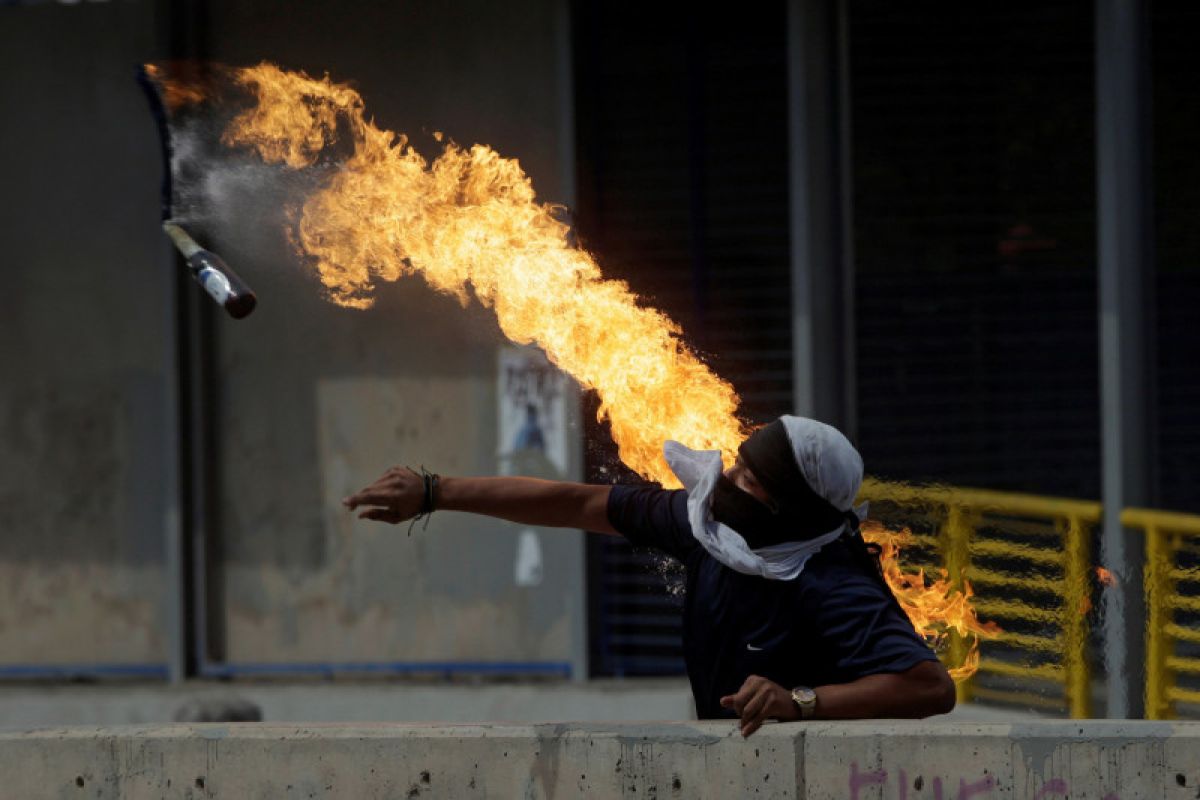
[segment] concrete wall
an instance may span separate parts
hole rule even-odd
[[[248,218],[275,224],[274,201],[295,202],[286,194],[263,201],[260,186],[249,185],[208,225],[227,259],[252,279],[262,303],[251,319],[219,325],[217,426],[219,441],[218,521],[224,658],[230,662],[485,661],[583,663],[584,584],[582,535],[560,531],[541,535],[546,577],[539,586],[519,586],[513,581],[519,530],[512,525],[443,512],[412,531],[356,521],[339,506],[340,498],[374,480],[388,467],[403,463],[453,475],[497,473],[497,349],[505,342],[490,312],[434,293],[418,278],[379,287],[377,305],[367,312],[341,309],[326,302],[313,274],[289,249],[283,226],[246,234]],[[438,4],[213,1],[209,3],[210,57],[234,65],[270,62],[355,82],[377,124],[408,135],[429,159],[441,150],[430,135],[435,129],[466,146],[481,141],[520,161],[545,200],[567,201],[571,179],[562,153],[570,138],[561,110],[565,73],[560,38],[568,35],[558,2],[543,0],[511,5],[472,1]]]
[[[918,722],[772,724],[745,740],[727,723],[555,724],[531,725],[346,725],[250,724],[49,729],[0,735],[0,793],[6,797],[195,798],[317,797],[466,797],[825,798],[1122,798],[1193,798],[1200,783],[1200,723],[1111,722],[965,725]]]
[[[154,126],[133,78],[134,64],[166,57],[167,19],[195,7],[209,34],[194,33],[207,57],[237,66],[267,60],[356,83],[379,124],[408,134],[427,157],[436,156],[434,129],[465,145],[484,142],[521,161],[544,200],[571,202],[572,172],[565,4],[549,0],[500,5],[477,1],[435,4],[213,1],[187,4],[126,0],[118,2],[5,7],[0,13],[0,204],[0,238],[5,246],[0,399],[0,667],[166,661],[168,585],[162,566],[172,496],[173,411],[171,255],[158,226],[159,161]],[[221,253],[257,290],[261,306],[244,322],[215,317],[217,483],[212,521],[212,657],[240,664],[331,662],[571,662],[580,673],[585,650],[583,544],[579,532],[540,532],[545,577],[534,587],[513,580],[520,531],[513,526],[443,513],[413,532],[354,521],[337,502],[394,464],[422,464],[446,474],[497,472],[497,350],[504,342],[489,311],[434,294],[418,279],[381,287],[376,309],[355,313],[327,304],[314,277],[289,248],[281,210],[298,199],[288,186],[246,163],[203,175],[222,203],[181,209],[204,243]]]
[[[165,660],[163,534],[169,488],[167,421],[170,399],[166,368],[170,345],[171,276],[168,246],[158,228],[159,162],[155,129],[132,75],[137,62],[158,56],[156,6],[150,2],[55,4],[0,8],[0,235],[4,287],[0,294],[0,647],[0,674],[15,664],[146,664]]]

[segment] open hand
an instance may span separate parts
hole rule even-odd
[[[747,737],[759,729],[767,719],[777,719],[783,721],[791,721],[799,718],[799,710],[792,698],[789,690],[761,676],[751,675],[745,681],[740,689],[734,694],[725,696],[720,699],[720,706],[732,710],[740,717],[739,728],[743,737]]]
[[[367,507],[357,515],[361,519],[377,520],[394,524],[413,518],[420,513],[424,500],[424,482],[422,477],[407,467],[392,467],[373,483],[358,492],[343,499],[342,503],[351,512],[362,505]]]

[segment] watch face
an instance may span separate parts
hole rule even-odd
[[[814,704],[817,698],[814,690],[807,687],[798,687],[792,690],[792,694],[794,701],[801,705],[806,706]]]

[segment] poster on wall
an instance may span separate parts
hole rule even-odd
[[[569,477],[569,458],[567,412],[567,377],[551,364],[540,350],[530,347],[507,346],[499,351],[498,376],[498,461],[500,474],[561,480]],[[514,581],[518,586],[529,587],[542,582],[542,551],[538,532],[532,528],[523,528],[518,536],[514,567]]]
[[[549,362],[541,351],[535,348],[510,346],[500,349],[498,371],[498,456],[500,475],[520,475],[551,479],[566,479],[569,474],[569,458],[566,397],[568,386],[566,376]]]

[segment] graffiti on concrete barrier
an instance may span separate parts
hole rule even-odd
[[[972,798],[989,796],[996,787],[995,777],[986,773],[980,779],[969,782],[963,778],[959,779],[957,787],[946,786],[941,777],[935,776],[930,783],[934,800],[968,800]],[[888,770],[860,771],[857,762],[851,762],[848,779],[849,797],[853,800],[859,800],[861,789],[877,786],[887,790],[890,776]],[[1046,800],[1050,798],[1069,797],[1069,786],[1067,781],[1061,778],[1051,778],[1042,783],[1033,796],[1034,800]],[[910,789],[920,792],[924,789],[924,778],[920,776],[910,783],[906,769],[898,768],[894,778],[897,800],[909,800]],[[1104,795],[1102,800],[1121,800],[1115,791]]]

